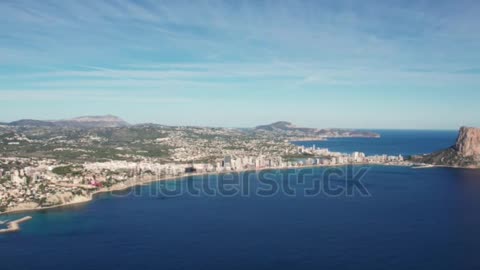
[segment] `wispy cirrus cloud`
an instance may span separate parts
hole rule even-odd
[[[135,94],[133,93],[113,91],[109,89],[106,89],[102,91],[89,91],[74,89],[50,90],[42,90],[37,89],[33,90],[1,90],[0,101],[6,101],[4,102],[22,100],[26,102],[33,101],[40,102],[42,101],[57,102],[81,101],[86,102],[104,102],[127,103],[132,104],[136,103],[155,104],[180,104],[193,102],[192,98],[178,96],[176,97],[169,97],[153,96],[150,94]]]
[[[320,3],[313,1],[276,2],[272,1],[194,1],[126,1],[7,1],[0,3],[0,20],[4,32],[17,41],[5,47],[16,47],[18,42],[35,44],[43,50],[59,54],[63,57],[81,62],[114,57],[125,62],[147,51],[157,51],[153,56],[157,61],[169,57],[161,51],[173,52],[175,59],[186,57],[204,61],[209,58],[237,60],[248,59],[308,59],[343,65],[365,63],[385,64],[392,65],[396,62],[412,61],[420,55],[431,62],[437,58],[446,58],[445,50],[453,50],[457,40],[469,40],[470,45],[465,43],[460,45],[473,47],[479,44],[479,39],[471,35],[478,20],[475,14],[479,11],[479,5],[474,2],[452,5],[446,2],[428,1],[420,3],[392,4],[364,1],[361,5],[354,2],[328,1]],[[46,58],[40,55],[37,59],[57,64],[55,57]],[[137,61],[143,62],[142,56]]]
[[[203,104],[211,110],[222,100],[225,111],[242,102],[255,110],[252,115],[266,114],[281,115],[284,104],[308,96],[306,103],[325,101],[321,107],[311,103],[301,114],[318,114],[325,108],[327,114],[334,109],[326,101],[346,103],[344,97],[364,93],[358,97],[373,111],[384,104],[378,91],[406,91],[405,98],[399,95],[388,102],[399,111],[416,101],[431,104],[431,100],[443,100],[439,108],[456,108],[459,113],[464,110],[459,101],[455,103],[450,92],[463,91],[459,96],[466,104],[472,100],[473,90],[480,88],[479,61],[480,36],[476,35],[480,9],[478,1],[329,1],[201,1],[103,0],[99,1],[51,0],[45,1],[19,0],[0,2],[0,100],[8,101],[0,110],[4,114],[24,115],[24,111],[51,111],[63,101],[65,109],[76,106],[77,113],[89,109],[98,111],[117,110],[116,103],[151,104],[151,106],[137,106],[135,112],[141,118],[141,111],[159,112],[170,104],[186,104],[184,114],[198,115]],[[344,113],[356,118],[363,107],[352,101]],[[426,115],[423,108],[436,108],[424,105],[412,109],[412,114]],[[218,113],[205,114],[205,118],[217,118]],[[478,113],[473,116],[466,113],[465,117],[478,119]],[[253,100],[262,105],[252,107]],[[371,116],[384,115],[376,111]],[[153,106],[155,102],[166,106]]]
[[[253,87],[261,82],[274,86],[277,82],[283,82],[283,86],[288,85],[293,89],[299,89],[305,86],[313,86],[322,87],[339,85],[348,86],[374,86],[390,84],[400,82],[405,86],[413,87],[424,86],[473,86],[480,85],[478,77],[475,73],[455,69],[451,70],[426,66],[421,66],[414,68],[386,69],[382,70],[370,67],[359,67],[345,68],[329,67],[308,63],[276,62],[272,63],[186,63],[142,64],[128,65],[112,68],[90,66],[69,70],[65,69],[0,76],[6,82],[17,82],[17,86],[28,89],[35,87],[40,89],[57,88],[110,89],[156,89],[160,91],[166,89],[174,90],[179,89],[201,90],[206,88],[212,90],[221,90],[236,89],[242,86]]]

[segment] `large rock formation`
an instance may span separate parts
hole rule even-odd
[[[435,165],[471,168],[480,168],[480,128],[462,127],[459,132],[459,135],[455,145],[447,149],[434,153],[428,155],[412,157],[412,161]]]
[[[112,115],[105,115],[103,116],[87,116],[79,117],[71,119],[56,121],[54,122],[58,125],[69,127],[85,128],[114,127],[125,127],[130,125],[120,118]]]
[[[459,153],[461,155],[467,157],[480,157],[480,128],[461,127],[458,138],[456,143],[455,148]]]

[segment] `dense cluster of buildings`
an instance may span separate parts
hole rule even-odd
[[[298,152],[312,155],[315,158],[308,158],[299,162],[297,165],[333,165],[356,164],[404,164],[405,161],[402,155],[395,156],[389,155],[376,155],[368,156],[362,152],[354,152],[350,154],[346,153],[336,152],[331,152],[326,148],[318,148],[314,145],[310,147],[302,146],[298,147]]]
[[[217,173],[274,168],[285,168],[307,166],[334,166],[346,164],[382,164],[407,165],[402,156],[392,156],[382,155],[368,156],[361,152],[345,153],[332,152],[324,148],[297,146],[283,140],[277,140],[267,137],[251,137],[231,133],[236,131],[221,129],[196,129],[186,132],[180,128],[157,139],[152,142],[168,146],[171,151],[170,158],[167,162],[154,158],[135,156],[135,160],[112,160],[104,162],[87,162],[63,161],[41,158],[0,157],[0,211],[28,209],[58,205],[87,200],[93,192],[101,190],[111,190],[120,187],[126,187],[142,181],[182,176],[194,173]],[[52,151],[65,151],[71,148],[63,147]]]
[[[65,180],[63,177],[52,172],[53,168],[58,165],[54,160],[45,159],[45,160],[21,158],[2,158],[0,161],[0,211],[10,209],[14,209],[21,204],[23,208],[35,208],[39,206],[47,207],[64,203],[71,201],[74,194],[81,195],[87,195],[87,189],[71,186],[63,186],[58,183]]]
[[[181,130],[169,133],[168,137],[157,140],[157,143],[169,147],[171,150],[170,156],[173,161],[180,162],[205,161],[211,163],[218,157],[238,155],[242,157],[263,155],[280,156],[291,153],[295,153],[296,149],[295,146],[286,141],[280,140],[272,140],[272,138],[254,137],[248,137],[233,130],[223,129],[213,130],[209,127],[204,129],[197,129],[189,132],[185,132]]]

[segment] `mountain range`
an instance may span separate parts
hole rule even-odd
[[[347,129],[318,129],[314,128],[298,127],[293,124],[289,122],[284,121],[280,121],[267,125],[263,125],[255,127],[255,131],[260,132],[272,132],[283,135],[290,136],[309,137],[313,138],[322,137],[356,137],[377,138],[381,136],[376,133],[368,131],[353,130]]]
[[[46,121],[42,120],[26,119],[19,120],[8,123],[4,123],[3,125],[17,127],[61,127],[84,128],[111,127],[122,127],[129,126],[130,124],[118,117],[111,115],[105,115],[103,116],[84,116],[70,119]]]
[[[117,116],[109,115],[104,115],[102,116],[84,116],[71,119],[55,120],[46,120],[24,119],[15,121],[8,123],[0,123],[0,125],[12,127],[29,128],[109,128],[128,127],[133,126],[137,127],[148,126],[160,126],[155,124],[144,124],[132,125]],[[242,129],[256,133],[271,133],[292,138],[316,139],[330,137],[364,137],[375,138],[380,136],[374,132],[343,129],[321,129],[302,127],[298,127],[289,122],[284,121],[280,121],[271,124],[258,126],[254,128]]]

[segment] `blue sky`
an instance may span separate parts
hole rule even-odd
[[[299,125],[315,127],[377,128],[455,129],[462,125],[480,126],[480,35],[477,28],[480,23],[480,1],[166,1],[116,1],[72,0],[40,1],[0,1],[0,122],[23,118],[58,119],[82,115],[115,114],[133,123],[150,122],[177,125],[248,127],[280,120],[289,120]]]

